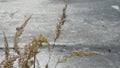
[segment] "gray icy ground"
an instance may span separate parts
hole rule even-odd
[[[65,2],[69,3],[68,4],[67,13],[67,20],[64,26],[63,27],[61,36],[57,42],[59,44],[69,44],[73,45],[78,44],[99,44],[108,46],[109,45],[119,46],[120,40],[120,20],[119,22],[120,14],[119,7],[120,1],[118,0],[75,0],[70,0],[66,1],[62,0],[21,0],[0,0],[0,39],[1,47],[3,47],[3,38],[2,31],[3,29],[6,33],[11,45],[12,45],[14,35],[16,27],[20,26],[23,22],[29,15],[33,14],[33,15],[29,23],[25,29],[25,31],[21,38],[22,38],[20,42],[22,43],[30,41],[32,38],[41,33],[42,34],[46,35],[49,39],[49,40],[51,43],[53,39],[55,34],[55,30],[56,22],[57,24],[60,17],[61,11],[63,7]]]
[[[61,36],[60,37],[57,41],[57,45],[52,58],[51,66],[54,66],[55,61],[57,60],[57,56],[62,56],[71,51],[75,49],[88,50],[92,50],[100,52],[103,55],[87,57],[80,58],[78,57],[72,58],[69,60],[64,64],[60,64],[57,68],[120,68],[120,0],[67,0],[69,1],[61,0],[0,0],[0,48],[4,48],[3,47],[4,43],[3,42],[3,37],[2,30],[4,30],[9,41],[10,47],[14,46],[13,45],[13,41],[14,35],[16,31],[16,28],[22,24],[26,18],[33,14],[32,18],[31,19],[27,25],[23,34],[21,38],[20,39],[20,47],[23,47],[23,45],[37,35],[42,34],[43,34],[48,37],[49,41],[52,43],[55,33],[55,28],[56,24],[59,21],[62,9],[66,1],[68,3],[67,14],[67,20],[63,27]],[[48,51],[45,50],[47,49],[41,48],[41,52],[38,56],[39,59],[42,64],[41,63],[42,68],[43,68],[47,61],[48,57]],[[0,55],[3,55],[3,51],[0,49]],[[108,51],[110,47],[112,51],[110,54]],[[0,56],[1,59],[4,56]],[[13,52],[12,50],[11,53]]]
[[[16,27],[20,26],[26,18],[32,14],[34,14],[33,15],[29,23],[25,29],[25,31],[22,36],[20,42],[22,43],[30,41],[32,38],[41,33],[48,37],[50,42],[52,42],[53,39],[55,34],[55,28],[56,24],[60,18],[60,15],[63,7],[66,1],[68,4],[67,13],[67,20],[64,26],[63,27],[61,36],[57,42],[59,44],[75,45],[78,44],[89,44],[87,45],[94,44],[99,44],[100,46],[104,45],[108,46],[110,45],[119,46],[120,42],[120,19],[120,11],[119,7],[120,1],[118,0],[75,0],[67,0],[69,1],[59,0],[0,0],[0,39],[1,47],[3,47],[3,38],[2,31],[3,29],[6,33],[11,45],[12,45],[13,39],[15,32]]]

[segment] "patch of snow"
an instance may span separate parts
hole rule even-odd
[[[117,5],[112,5],[111,7],[119,11],[120,11],[120,7]]]

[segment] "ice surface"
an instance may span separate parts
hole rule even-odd
[[[29,22],[29,23],[25,29],[24,33],[21,40],[22,40],[21,43],[26,43],[24,42],[28,41],[37,35],[41,33],[47,36],[48,37],[50,42],[52,42],[53,37],[54,39],[55,31],[55,27],[57,22],[58,22],[61,12],[62,9],[65,3],[63,2],[68,2],[67,16],[67,20],[62,30],[62,33],[57,43],[70,44],[68,43],[77,44],[98,44],[107,45],[111,44],[115,45],[119,45],[120,42],[119,41],[120,33],[119,28],[120,30],[119,23],[119,12],[115,11],[113,8],[114,8],[117,9],[119,8],[116,2],[118,1],[106,0],[105,1],[101,0],[100,1],[96,0],[91,1],[91,2],[87,0],[79,0],[71,1],[73,0],[66,1],[60,0],[62,1],[56,0],[57,1],[41,0],[35,0],[37,1],[29,0],[12,0],[10,1],[6,0],[6,2],[0,2],[0,20],[1,26],[0,24],[0,29],[5,31],[7,35],[10,42],[11,44],[13,39],[15,31],[16,31],[15,29],[22,24],[22,23],[29,15],[34,14]],[[0,41],[3,45],[2,41],[3,37],[2,35],[2,32],[0,32],[1,41]],[[114,7],[112,8],[110,6]]]

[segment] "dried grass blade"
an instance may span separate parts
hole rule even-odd
[[[65,6],[63,9],[63,13],[61,18],[61,22],[63,26],[64,24],[66,19],[66,15],[67,5],[66,3]]]
[[[15,34],[14,43],[14,50],[18,53],[16,54],[20,54],[18,43],[19,38],[22,34],[24,30],[24,29],[28,22],[31,18],[32,15],[26,19],[24,23],[20,26]]]
[[[35,68],[36,56],[34,56],[34,68]]]
[[[45,67],[46,68],[48,68],[48,62]]]
[[[18,40],[17,33],[15,34],[14,43],[14,49],[16,53],[17,51],[17,54],[20,54],[18,43]]]
[[[9,50],[10,52],[9,47],[9,45],[4,31],[3,30],[4,40],[5,52],[5,59],[7,60],[9,56]]]
[[[25,27],[30,19],[31,19],[32,15],[31,16],[27,18],[23,24],[19,27],[17,32],[15,33],[17,33],[17,37],[20,37],[22,35],[22,31],[23,32]]]
[[[67,59],[77,56],[81,57],[90,56],[96,55],[100,55],[100,53],[95,51],[82,51],[76,50],[74,51],[73,51],[70,53],[66,55],[60,60],[59,59],[59,63],[63,63],[63,62],[67,61]]]
[[[61,33],[62,26],[63,26],[66,20],[66,16],[67,4],[65,4],[64,9],[63,7],[61,18],[59,22],[56,27],[56,35],[54,39],[54,42],[53,47],[54,49],[55,43],[59,37]]]

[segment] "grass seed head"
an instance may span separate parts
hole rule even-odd
[[[84,51],[77,50],[73,51],[63,57],[59,62],[61,63],[67,61],[67,59],[77,56],[82,57],[88,56],[99,55],[101,53],[94,51]]]
[[[59,37],[61,33],[62,26],[63,26],[66,20],[66,16],[67,4],[65,4],[64,9],[63,7],[61,18],[59,22],[56,26],[56,34],[54,39],[54,43],[53,47],[54,49],[55,43]]]
[[[28,22],[31,18],[32,14],[31,16],[27,18],[23,24],[18,28],[16,34],[15,32],[14,45],[14,50],[18,53],[16,54],[20,54],[18,42],[19,38],[22,34],[24,30],[24,29]]]
[[[13,55],[13,56],[8,58],[7,60],[3,60],[0,65],[3,65],[4,68],[13,68],[14,61],[18,58],[19,58],[19,56]]]

